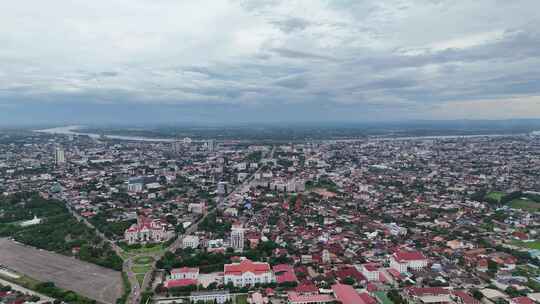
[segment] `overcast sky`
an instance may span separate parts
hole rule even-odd
[[[423,119],[481,119],[540,118],[540,1],[536,0],[273,0],[248,1],[244,0],[57,0],[51,1],[19,0],[0,3],[0,120],[5,123],[20,122],[181,122],[288,121],[361,121]]]

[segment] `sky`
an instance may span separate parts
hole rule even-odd
[[[0,124],[56,123],[203,122],[290,122],[345,121],[350,122],[415,120],[540,118],[540,0],[236,0],[57,0],[53,1],[19,0],[0,3]]]

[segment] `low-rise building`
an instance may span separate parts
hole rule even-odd
[[[224,283],[226,284],[231,283],[235,286],[240,287],[254,285],[258,283],[262,284],[266,284],[271,283],[275,281],[274,276],[268,263],[254,262],[248,259],[244,259],[239,263],[228,264],[224,265]]]

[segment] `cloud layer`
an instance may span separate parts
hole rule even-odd
[[[21,120],[25,110],[42,109],[43,121],[58,119],[52,112],[70,112],[73,120],[99,120],[99,110],[90,112],[83,109],[124,109],[126,119],[144,119],[130,112],[134,108],[154,109],[156,122],[163,115],[170,121],[175,119],[174,112],[181,120],[260,120],[277,121],[281,119],[320,120],[372,120],[540,117],[540,2],[533,0],[372,0],[210,0],[188,1],[164,0],[72,0],[44,1],[22,0],[2,3],[0,12],[0,120]]]

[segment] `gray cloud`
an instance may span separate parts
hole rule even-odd
[[[253,1],[243,0],[155,1],[135,0],[127,7],[122,0],[96,0],[86,5],[66,0],[52,3],[20,1],[5,3],[0,16],[0,106],[10,108],[39,103],[69,105],[87,109],[85,105],[145,105],[157,107],[179,106],[188,109],[209,107],[203,117],[212,117],[211,109],[218,105],[233,107],[239,116],[244,111],[256,116],[257,108],[263,118],[274,110],[278,113],[289,110],[296,113],[314,108],[325,109],[319,113],[311,112],[315,117],[337,120],[347,118],[370,119],[377,115],[393,118],[429,117],[434,109],[449,108],[451,104],[475,103],[475,108],[509,99],[530,100],[540,96],[540,36],[540,3],[534,0],[494,2],[490,0],[397,0],[360,1],[346,0]],[[215,119],[220,119],[223,113],[216,110]]]
[[[279,29],[286,33],[292,33],[292,32],[305,30],[311,23],[305,19],[301,18],[294,17],[281,20],[272,22],[272,24],[276,25]]]
[[[279,55],[287,58],[300,59],[326,60],[327,61],[337,61],[337,59],[330,56],[321,55],[309,52],[301,51],[294,50],[285,48],[274,48],[269,51],[271,51]]]
[[[304,77],[300,76],[290,76],[292,77],[287,77],[280,79],[279,79],[272,84],[274,84],[278,86],[286,87],[287,88],[296,89],[305,88],[308,84],[308,82]]]

